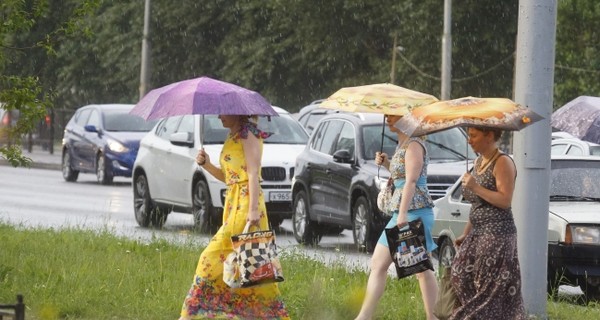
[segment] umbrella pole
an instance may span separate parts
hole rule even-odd
[[[200,149],[203,149],[204,140],[205,128],[205,117],[203,113],[201,116],[201,130],[200,145]]]
[[[385,134],[386,116],[384,115],[383,119],[383,123],[381,137],[380,153],[383,153],[383,149]],[[379,172],[381,165],[379,165],[378,168],[378,178],[379,176]]]

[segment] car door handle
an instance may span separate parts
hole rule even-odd
[[[451,215],[455,217],[457,217],[461,215],[460,210],[457,210],[451,213]]]

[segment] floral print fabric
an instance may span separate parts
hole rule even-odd
[[[225,180],[228,188],[225,197],[223,217],[223,224],[210,241],[200,257],[191,287],[184,301],[180,316],[192,319],[289,319],[276,282],[249,288],[231,288],[223,282],[223,264],[228,254],[233,251],[230,235],[242,233],[246,223],[247,210],[249,203],[247,168],[241,140],[250,132],[260,139],[262,149],[262,138],[265,134],[256,128],[252,123],[247,123],[239,133],[229,135],[224,144],[220,158],[221,169],[225,174]],[[269,229],[263,193],[259,193],[259,209],[261,213],[260,228],[264,230]]]
[[[452,264],[452,283],[461,304],[460,308],[455,309],[450,319],[462,320],[467,319],[507,319],[516,320],[527,319],[525,312],[521,291],[521,280],[520,269],[517,251],[517,236],[511,210],[498,208],[486,202],[471,191],[463,190],[463,196],[473,204],[470,213],[470,220],[473,227],[459,248]],[[479,184],[491,190],[496,191],[496,182],[493,173],[494,162],[481,174],[477,174],[477,170],[473,170],[472,175]],[[479,167],[481,161],[477,161],[475,167]]]
[[[405,156],[408,145],[410,142],[414,141],[420,144],[425,151],[423,166],[419,178],[420,182],[422,180],[426,181],[427,173],[427,167],[429,162],[429,158],[427,154],[426,147],[424,146],[422,138],[410,138],[410,140],[403,144],[399,145],[390,161],[390,171],[392,179],[396,182],[398,180],[405,180],[406,176]],[[413,199],[408,210],[414,210],[434,206],[432,199],[428,191],[426,183],[421,185],[418,182]],[[396,188],[389,204],[390,208],[399,208],[402,195],[402,188]]]

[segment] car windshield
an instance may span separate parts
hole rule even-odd
[[[259,117],[258,128],[264,131],[272,133],[272,135],[264,140],[264,144],[298,144],[302,145],[307,143],[308,135],[299,123],[288,114],[280,114],[279,116],[269,117]],[[223,127],[217,115],[208,115],[204,116],[205,132],[204,144],[223,144],[228,134],[229,130]]]
[[[581,200],[581,198],[587,198],[590,200],[600,200],[600,185],[596,182],[600,180],[600,161],[584,160],[586,161],[564,160],[552,160],[550,191],[550,198],[557,201],[566,200]]]
[[[106,131],[117,132],[125,131],[126,132],[147,132],[152,129],[158,120],[145,121],[142,117],[129,114],[128,111],[118,110],[107,110],[103,112],[104,123],[104,127]]]
[[[447,162],[470,159],[474,159],[476,156],[472,149],[467,143],[467,137],[461,129],[457,128],[450,129],[431,134],[426,137],[426,146],[431,160],[437,162]],[[364,152],[363,157],[367,160],[374,160],[374,153],[381,150],[382,136],[382,125],[370,125],[363,127],[363,148]],[[383,151],[389,155],[393,154],[397,145],[397,134],[390,131],[389,127],[385,126],[384,128]]]

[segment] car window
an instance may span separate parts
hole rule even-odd
[[[223,144],[230,130],[224,127],[223,126],[221,121],[217,115],[205,115],[203,118],[203,136],[204,134],[203,143],[206,144]]]
[[[578,156],[583,155],[583,150],[581,147],[573,145],[571,145],[567,152],[568,155]]]
[[[188,115],[183,117],[176,131],[177,132],[185,132],[193,134],[195,131],[194,121],[195,119],[193,115]]]
[[[551,146],[551,154],[553,155],[557,155],[564,154],[567,147],[567,145],[565,144],[555,144]]]
[[[88,117],[87,125],[92,125],[96,127],[97,128],[101,128],[100,124],[101,124],[100,116],[97,110],[92,110],[92,111],[89,118]]]
[[[258,126],[261,130],[272,133],[272,135],[264,140],[264,144],[301,144],[303,145],[307,143],[309,137],[300,124],[288,114],[280,114],[279,116],[271,117],[259,117],[258,122]]]
[[[146,132],[152,129],[158,120],[146,121],[141,117],[129,114],[127,110],[105,110],[103,114],[104,126],[105,130],[113,132]]]
[[[394,154],[397,144],[397,135],[390,131],[389,127],[382,125],[370,125],[362,127],[362,141],[364,153],[362,157],[366,160],[375,160],[375,153],[381,151],[382,147],[382,138],[383,140],[383,152],[391,156]],[[383,130],[383,138],[382,135],[382,128]]]
[[[454,190],[450,196],[453,201],[461,201],[466,203],[467,201],[462,198],[462,186],[460,183]]]
[[[80,126],[85,126],[86,123],[92,110],[90,109],[85,109],[80,112],[76,113],[75,118],[75,123]]]
[[[468,157],[470,159],[474,159],[476,156],[468,144],[467,136],[464,133],[460,128],[452,128],[452,129],[430,134],[426,136],[426,145],[429,156],[432,161],[451,161],[464,160]]]
[[[317,138],[314,145],[313,144],[314,149],[320,152],[331,155],[333,154],[334,145],[338,139],[341,130],[343,126],[343,122],[341,121],[332,120],[326,122],[319,130]]]
[[[346,150],[352,155],[354,155],[355,147],[355,129],[349,122],[344,123],[333,151],[332,154],[340,150]]]
[[[573,197],[589,197],[600,198],[600,184],[594,182],[600,180],[600,167],[597,161],[561,161],[553,160],[551,163],[551,172],[550,195],[552,197],[560,196]]]
[[[171,134],[175,132],[176,129],[178,124],[182,117],[170,117],[165,119],[161,122],[157,128],[156,133],[156,135],[166,140],[168,140]]]
[[[600,155],[600,146],[590,146],[590,155]]]
[[[305,127],[306,129],[309,133],[313,131],[318,122],[327,114],[321,113],[318,114],[309,114],[305,123]]]

